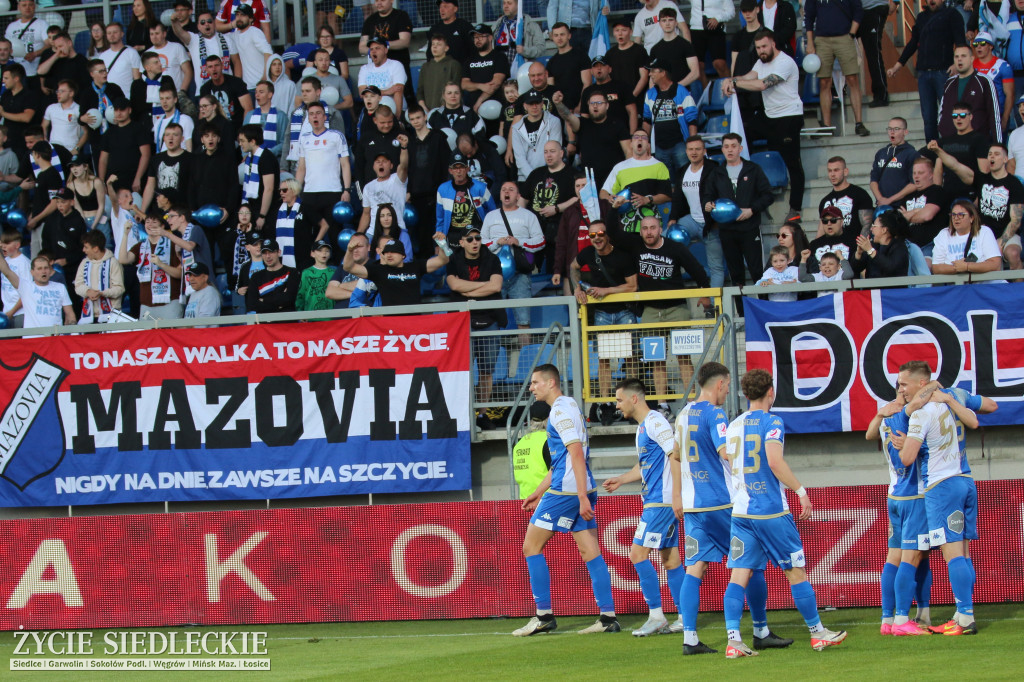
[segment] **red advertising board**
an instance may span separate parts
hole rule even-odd
[[[36,629],[151,626],[185,624],[234,624],[452,618],[530,615],[533,605],[520,546],[529,516],[513,501],[18,520],[0,523],[0,629]],[[884,486],[818,488],[811,492],[815,510],[812,520],[798,523],[805,545],[809,571],[820,604],[841,607],[879,605],[878,583],[887,533]],[[1024,597],[1024,480],[979,482],[980,540],[971,547],[978,576],[976,602],[1021,601]],[[600,541],[610,568],[617,610],[622,614],[646,611],[636,576],[627,555],[641,507],[637,496],[603,497],[598,506]],[[570,537],[558,535],[548,548],[555,610],[560,614],[591,614],[596,612],[586,570]],[[713,566],[703,584],[701,608],[719,611],[727,578],[724,567]],[[769,608],[793,607],[784,576],[777,569],[769,569]],[[933,603],[952,602],[943,561],[934,556]],[[666,609],[672,600],[663,588]]]

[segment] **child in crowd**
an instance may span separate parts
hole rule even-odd
[[[810,274],[807,273],[807,261],[811,256],[811,252],[808,248],[801,252],[801,258],[798,270],[800,282],[830,282],[854,279],[853,269],[847,260],[839,258],[837,254],[833,252],[824,253],[818,260],[819,266],[819,272]],[[831,291],[818,291],[819,297],[835,293]]]
[[[514,79],[509,78],[503,85],[503,92],[506,104],[503,108],[499,119],[500,125],[498,134],[503,138],[507,138],[515,116],[516,102],[519,97],[519,89],[518,82]]]
[[[236,314],[248,313],[245,300],[251,275],[266,268],[261,256],[260,249],[263,238],[260,232],[250,230],[245,247],[248,255],[248,260],[242,264],[239,270],[236,289],[233,298],[233,305]]]
[[[770,267],[766,270],[761,279],[757,282],[757,286],[765,286],[789,284],[794,284],[798,282],[798,271],[796,267],[790,265],[788,249],[783,246],[776,246],[771,249],[769,256]],[[769,294],[769,301],[796,301],[798,297],[796,292],[790,293],[777,293]]]
[[[309,311],[333,309],[334,303],[326,298],[326,289],[336,269],[327,265],[332,253],[332,246],[325,240],[316,241],[311,252],[315,264],[302,271],[300,286],[297,294],[296,309],[300,311]]]

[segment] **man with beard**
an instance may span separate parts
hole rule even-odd
[[[538,267],[545,262],[550,264],[555,252],[555,246],[561,215],[564,211],[578,201],[573,189],[574,183],[574,170],[565,164],[563,158],[563,150],[560,144],[554,141],[547,141],[543,150],[545,165],[537,168],[530,173],[523,185],[523,194],[521,205],[527,207],[537,215],[544,233],[546,245],[540,255]]]

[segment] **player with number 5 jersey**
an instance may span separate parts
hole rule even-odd
[[[730,582],[724,595],[723,604],[729,642],[726,652],[727,659],[758,655],[742,642],[739,626],[743,611],[744,591],[752,571],[765,565],[769,559],[785,572],[795,604],[810,631],[812,648],[817,651],[839,644],[848,636],[845,631],[834,632],[824,628],[818,614],[814,590],[807,578],[803,547],[785,495],[786,487],[796,491],[801,505],[800,520],[810,519],[812,506],[807,493],[783,458],[784,425],[780,417],[769,412],[775,399],[772,376],[766,370],[752,370],[744,375],[741,381],[742,392],[749,401],[749,409],[734,420],[727,429],[726,447],[731,466],[733,500],[730,551],[728,565],[731,570]]]

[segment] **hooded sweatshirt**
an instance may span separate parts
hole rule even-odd
[[[278,55],[274,54],[267,60],[265,72],[266,80],[271,81],[275,88],[272,100],[272,106],[278,109],[287,118],[294,109],[294,102],[295,98],[298,94],[298,89],[296,85],[287,75],[282,58]],[[271,79],[269,75],[271,64],[275,61],[281,62],[282,66],[282,74],[275,80]]]

